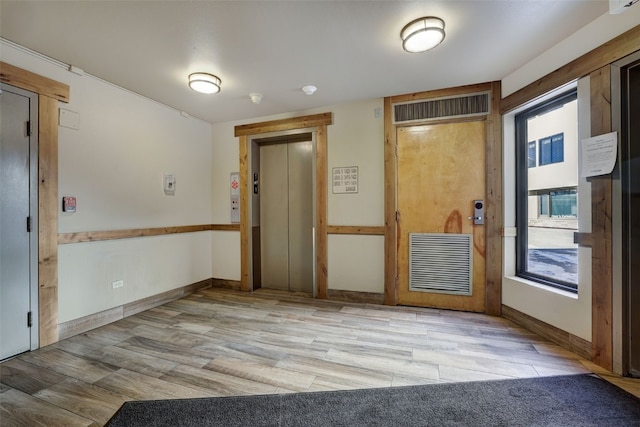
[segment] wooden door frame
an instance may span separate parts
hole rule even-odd
[[[502,295],[502,239],[503,217],[502,195],[503,187],[502,156],[502,122],[499,109],[501,92],[500,81],[389,97],[384,98],[384,196],[385,240],[384,248],[385,256],[384,303],[388,305],[398,305],[397,260],[398,250],[397,246],[396,205],[397,171],[396,160],[397,129],[403,125],[394,125],[392,105],[396,103],[462,95],[479,92],[487,92],[491,94],[490,111],[486,118],[486,167],[485,222],[486,244],[485,286],[486,292],[485,313],[497,316],[501,315]],[[435,121],[413,122],[410,125],[431,124]],[[449,124],[456,120],[448,120]]]
[[[39,109],[38,132],[39,141],[38,162],[38,299],[39,347],[58,342],[58,244],[57,240],[58,216],[58,101],[69,102],[69,86],[0,61],[0,81],[7,84],[38,94]]]
[[[253,290],[252,264],[252,228],[248,203],[253,183],[249,179],[249,158],[251,151],[252,136],[269,133],[303,129],[312,129],[316,134],[316,202],[316,251],[315,268],[317,291],[316,297],[320,299],[326,299],[328,295],[327,264],[327,178],[328,171],[327,160],[327,126],[333,123],[332,112],[235,126],[233,135],[239,138],[240,207],[241,290],[249,292]]]

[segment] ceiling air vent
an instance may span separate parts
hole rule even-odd
[[[484,116],[490,114],[490,96],[489,92],[483,92],[481,93],[469,94],[460,96],[413,101],[404,103],[394,104],[394,123],[403,123],[464,117]]]

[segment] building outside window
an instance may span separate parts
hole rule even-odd
[[[518,276],[544,284],[572,291],[577,291],[578,249],[572,238],[578,227],[578,195],[577,188],[578,180],[577,95],[574,90],[558,97],[535,106],[516,116],[516,145],[517,237],[516,271]]]
[[[528,143],[528,166],[529,168],[534,167],[536,167],[537,163],[536,152],[536,142],[534,141]]]

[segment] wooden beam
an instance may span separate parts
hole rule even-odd
[[[383,236],[385,233],[385,226],[331,226],[331,225],[327,227],[327,233],[330,234],[357,235],[379,235]]]
[[[508,96],[502,99],[500,106],[500,113],[504,114],[551,91],[580,78],[586,76],[595,71],[614,62],[623,57],[640,50],[640,24],[630,30],[596,48],[584,55],[565,65]]]
[[[235,135],[236,137],[291,130],[308,128],[331,125],[333,120],[331,112],[291,118],[241,125],[235,127]]]
[[[493,89],[490,83],[483,83],[479,84],[475,84],[456,87],[452,88],[448,88],[426,91],[400,95],[396,95],[389,98],[391,104],[403,102],[409,102],[419,100],[432,98],[449,97],[460,95],[467,95],[472,93],[489,91]],[[477,116],[474,120],[478,120]]]
[[[42,96],[65,102],[69,102],[70,98],[70,90],[68,85],[61,83],[37,74],[22,69],[4,62],[0,62],[0,81],[7,84],[36,93]]]
[[[327,299],[328,295],[328,273],[327,260],[328,256],[327,241],[327,207],[328,201],[327,190],[328,186],[327,179],[328,172],[327,155],[327,125],[320,125],[316,127],[316,225],[316,282],[317,292],[316,297],[320,299]]]
[[[610,371],[613,367],[613,304],[612,247],[612,180],[610,174],[591,178],[592,218],[592,361],[598,365]],[[608,65],[590,74],[591,126],[591,135],[595,136],[611,132],[611,67]]]
[[[250,142],[246,136],[240,136],[239,141],[239,154],[240,196],[240,229],[241,251],[241,291],[252,291],[250,263],[252,259],[251,244],[252,229],[250,221],[250,215],[248,203],[249,195],[249,185],[253,185],[248,181],[249,159],[250,147],[248,146]]]
[[[384,251],[385,255],[384,268],[384,305],[396,305],[398,300],[397,287],[396,279],[397,275],[397,239],[396,216],[396,128],[393,124],[392,119],[392,98],[388,97],[384,99],[384,202],[385,234]]]
[[[486,189],[485,212],[486,288],[486,299],[485,312],[490,315],[500,316],[502,307],[502,266],[503,262],[502,238],[501,233],[503,226],[503,170],[502,117],[499,113],[499,109],[501,93],[501,82],[492,82],[492,100],[491,111],[486,124]]]
[[[39,234],[38,251],[38,280],[39,294],[38,298],[39,320],[39,343],[41,347],[54,343],[58,341],[58,251],[57,238],[58,216],[58,125],[57,121],[58,105],[58,100],[40,94],[39,99],[39,148],[38,159],[39,167],[38,204],[38,230]]]
[[[64,233],[58,234],[58,244],[68,244],[100,241],[124,239],[165,235],[187,233],[213,230],[232,231],[240,231],[239,224],[205,224],[203,225],[173,226],[167,227],[115,230],[95,231]]]

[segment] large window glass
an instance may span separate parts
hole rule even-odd
[[[535,106],[516,116],[516,133],[517,239],[516,269],[518,276],[544,284],[572,291],[578,291],[578,250],[573,238],[578,226],[577,193],[578,176],[577,95],[574,90]]]

